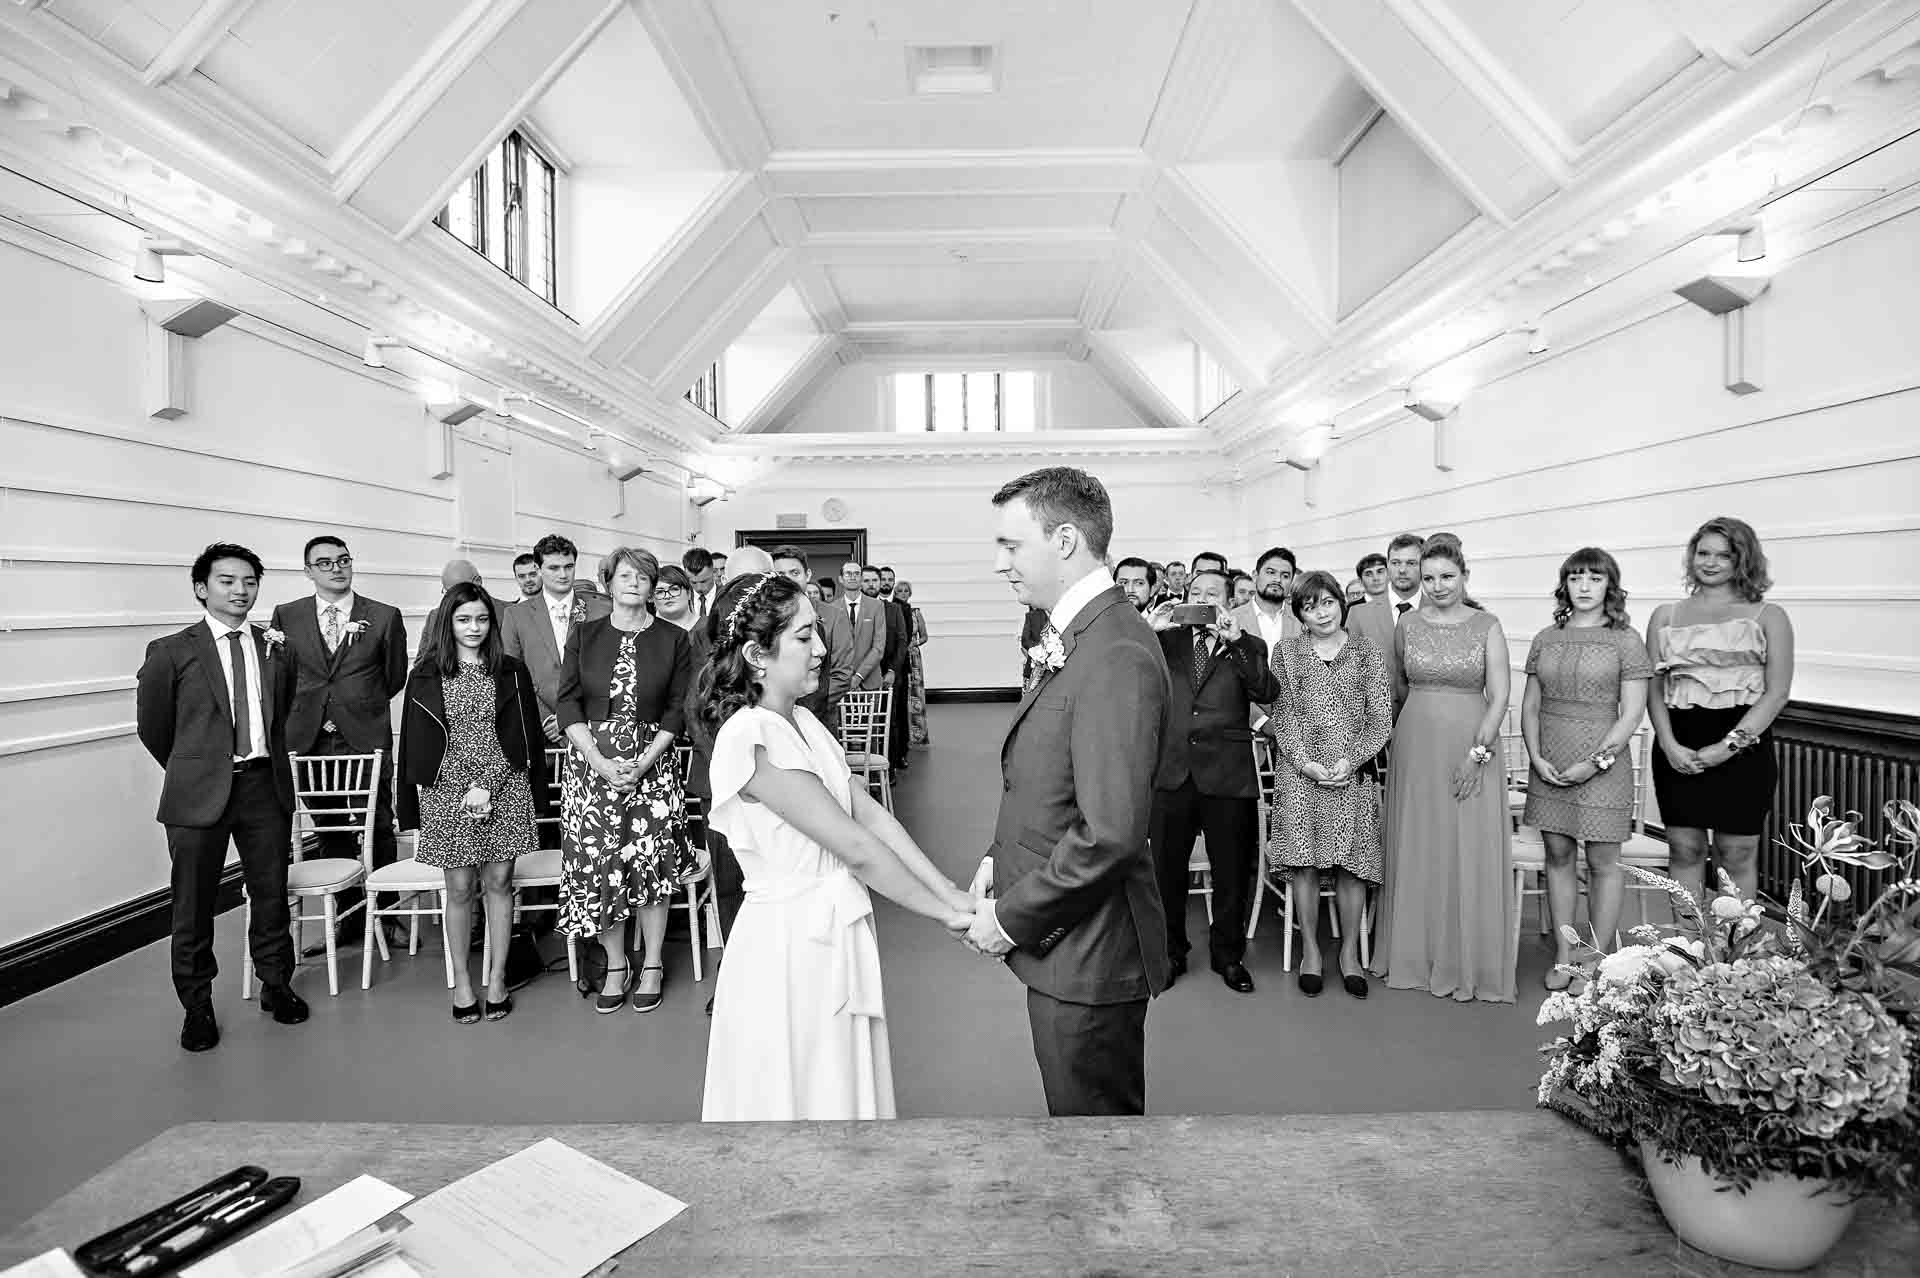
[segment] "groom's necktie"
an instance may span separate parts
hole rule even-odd
[[[1193,651],[1193,688],[1197,692],[1205,682],[1212,663],[1211,637],[1203,633],[1195,635]]]

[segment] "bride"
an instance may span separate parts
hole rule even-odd
[[[714,604],[713,647],[695,690],[703,727],[713,735],[710,821],[729,841],[744,871],[745,895],[718,975],[703,1097],[703,1121],[892,1118],[895,1110],[878,953],[867,886],[956,932],[974,917],[971,898],[934,868],[900,824],[853,780],[834,735],[796,701],[817,688],[825,651],[812,605],[801,586],[780,575],[735,578]]]

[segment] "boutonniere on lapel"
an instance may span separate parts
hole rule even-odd
[[[1032,664],[1032,674],[1029,681],[1029,690],[1038,685],[1043,672],[1056,672],[1064,666],[1066,659],[1066,652],[1060,635],[1050,627],[1037,644],[1028,648],[1026,653]]]
[[[356,620],[351,622],[345,627],[344,642],[349,645],[366,632],[370,627],[370,623],[364,620]]]
[[[269,627],[260,629],[260,635],[265,648],[266,659],[272,660],[279,649],[285,642],[286,638],[285,633],[276,628]]]
[[[588,617],[586,605],[583,599],[576,596],[573,603],[570,615],[570,624],[577,625],[583,623]]]

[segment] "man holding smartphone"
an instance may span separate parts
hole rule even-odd
[[[1187,969],[1188,868],[1196,833],[1204,831],[1212,873],[1214,918],[1209,931],[1210,964],[1230,989],[1247,994],[1255,987],[1243,963],[1248,910],[1256,858],[1258,780],[1253,765],[1249,707],[1270,702],[1279,694],[1264,640],[1244,630],[1228,605],[1226,576],[1210,569],[1192,576],[1187,604],[1162,603],[1147,615],[1162,647],[1170,677],[1172,730],[1167,734],[1156,775],[1149,834],[1166,919],[1171,975],[1174,980]]]

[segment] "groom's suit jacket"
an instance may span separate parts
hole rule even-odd
[[[1166,925],[1148,842],[1153,783],[1163,742],[1169,733],[1170,699],[1166,664],[1152,630],[1118,590],[1109,588],[1088,601],[1061,638],[1068,658],[1058,671],[1043,671],[1016,711],[1002,751],[1003,797],[992,849],[997,922],[1016,947],[1008,956],[1009,967],[1030,988],[1060,1001],[1096,1005],[1144,999],[1166,988],[1168,973]]]
[[[333,653],[327,651],[321,630],[317,598],[310,594],[275,607],[270,624],[285,634],[285,647],[297,679],[286,728],[289,751],[299,755],[312,749],[325,723],[332,722],[351,749],[368,754],[378,749],[391,755],[392,735],[391,700],[407,683],[408,659],[404,622],[397,608],[355,593],[350,623],[366,623],[358,636],[344,637]]]

